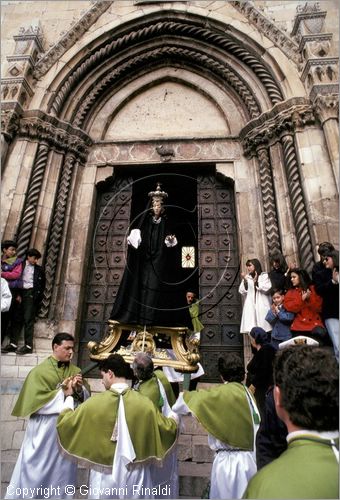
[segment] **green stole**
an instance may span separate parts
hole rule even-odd
[[[113,390],[108,390],[96,395],[86,401],[74,411],[66,409],[59,416],[57,424],[60,445],[67,454],[73,456],[82,463],[89,465],[93,468],[112,467],[117,442],[111,440],[117,417],[120,394]],[[177,432],[177,425],[175,420],[163,416],[149,399],[135,391],[130,389],[122,391],[126,421],[136,456],[135,462],[141,462],[153,458],[161,461],[176,442]]]
[[[55,397],[60,388],[56,387],[67,378],[81,372],[80,368],[70,363],[70,365],[58,368],[58,361],[52,355],[31,370],[27,376],[12,412],[12,416],[25,417],[34,413],[40,409]]]
[[[164,403],[158,384],[157,379],[161,382],[165,390],[169,405],[172,407],[176,400],[176,399],[171,386],[168,380],[164,374],[161,370],[155,370],[155,371],[151,378],[145,381],[141,381],[138,390],[139,393],[149,398],[153,402],[157,409],[161,411]]]
[[[222,442],[236,448],[243,450],[253,450],[254,431],[252,417],[245,389],[242,383],[230,382],[232,383],[222,384],[207,390],[184,392],[183,398],[192,413],[206,430],[210,434]]]
[[[194,333],[201,332],[202,329],[203,331],[204,326],[200,321],[198,318],[199,314],[199,304],[200,303],[196,302],[189,307],[189,311],[191,318],[193,327],[193,331]]]

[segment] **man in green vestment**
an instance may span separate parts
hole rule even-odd
[[[148,353],[142,352],[138,352],[135,356],[132,366],[133,371],[135,376],[139,381],[134,387],[139,393],[147,397],[153,402],[155,406],[163,415],[172,417],[173,413],[171,409],[176,400],[171,385],[164,374],[161,370],[154,370],[154,365],[152,359]],[[172,497],[178,499],[179,492],[178,469],[177,450],[174,446],[172,452],[168,454],[161,469],[158,467],[154,467],[152,472],[157,478],[160,484],[169,484]],[[164,498],[160,494],[157,498]]]
[[[127,379],[132,377],[131,369],[119,354],[112,354],[99,364],[105,391],[94,396],[72,412],[73,401],[67,397],[65,401],[65,409],[59,416],[57,428],[61,447],[69,455],[91,469],[89,483],[89,498],[152,498],[161,495],[163,486],[156,481],[153,469],[155,464],[162,465],[163,461],[175,444],[177,436],[176,414],[169,418],[162,415],[148,398],[130,388]],[[66,397],[71,389],[65,388]],[[168,498],[173,498],[168,490]]]
[[[135,376],[138,380],[138,382],[134,388],[139,391],[139,393],[149,398],[164,415],[167,415],[167,409],[171,410],[172,405],[175,403],[176,399],[173,391],[171,385],[164,374],[161,370],[154,370],[154,365],[151,357],[146,353],[142,352],[138,352],[135,356],[132,366],[133,371]]]
[[[288,448],[275,460],[263,468],[251,479],[245,492],[243,498],[260,499],[312,499],[339,498],[339,471],[338,460],[339,438],[338,425],[339,409],[338,396],[339,382],[338,365],[332,353],[326,348],[302,345],[286,348],[277,354],[274,365],[274,396],[276,411],[280,419],[286,424],[288,431]]]
[[[30,371],[25,381],[11,415],[18,417],[29,417],[28,423],[20,452],[7,491],[5,499],[23,498],[24,491],[30,491],[31,498],[70,498],[74,496],[66,489],[67,485],[76,484],[76,465],[60,454],[57,442],[56,420],[64,404],[65,399],[62,387],[68,385],[70,394],[77,404],[89,396],[89,389],[84,386],[80,368],[70,363],[74,350],[74,339],[69,333],[58,333],[52,340],[52,355]]]
[[[242,382],[245,375],[243,361],[240,356],[229,352],[224,358],[219,358],[218,369],[224,383],[207,390],[187,391],[180,393],[179,397],[172,410],[180,415],[185,415],[191,413],[208,433],[208,444],[215,453],[211,474],[210,498],[227,499],[240,499],[249,480],[256,472],[255,451],[255,438],[259,416],[255,401],[246,387]]]

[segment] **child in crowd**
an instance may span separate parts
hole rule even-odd
[[[247,273],[241,273],[242,280],[239,288],[239,292],[245,299],[242,314],[240,333],[249,333],[253,327],[257,326],[262,328],[267,332],[271,331],[271,326],[265,319],[267,312],[270,307],[271,303],[269,292],[271,288],[271,282],[267,273],[262,271],[262,267],[258,259],[249,259],[246,263]]]
[[[291,331],[293,336],[303,335],[307,335],[312,332],[313,329],[318,326],[324,327],[321,317],[322,303],[322,299],[316,292],[315,287],[312,283],[308,273],[303,269],[293,268],[290,273],[291,287],[284,296],[284,306],[287,311],[295,313],[295,317],[291,326]]]
[[[17,257],[16,253],[17,245],[13,240],[4,240],[1,245],[2,252],[1,261],[1,277],[6,280],[10,289],[12,296],[10,310],[1,314],[1,322],[2,338],[4,338],[9,327],[12,327],[20,314],[21,295],[22,281],[21,277],[23,268],[22,259]],[[15,352],[18,346],[14,343],[8,345],[8,350],[5,352]]]
[[[289,282],[288,275],[289,271],[289,267],[284,257],[279,251],[271,256],[270,261],[271,270],[268,274],[272,285],[272,289],[276,289],[285,290],[289,287]]]
[[[277,349],[280,342],[288,340],[293,336],[290,330],[290,326],[294,318],[294,313],[286,311],[283,305],[285,294],[283,290],[278,289],[274,289],[271,293],[273,302],[270,309],[267,314],[265,319],[270,323],[272,327],[271,338],[271,344]]]
[[[42,299],[45,286],[45,274],[41,266],[36,263],[41,258],[41,254],[37,249],[33,248],[28,250],[26,260],[23,264],[23,269],[21,278],[22,282],[22,287],[20,291],[21,308],[19,316],[16,320],[11,329],[10,340],[10,344],[2,349],[3,353],[14,351],[13,346],[17,346],[22,326],[24,326],[24,345],[16,350],[17,354],[22,355],[32,353],[33,347],[34,320]]]

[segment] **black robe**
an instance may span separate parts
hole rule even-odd
[[[165,239],[171,232],[168,226],[168,220],[162,216],[159,223],[154,222],[152,215],[147,214],[141,226],[141,243],[137,249],[129,245],[127,256],[127,262],[110,318],[122,323],[146,325],[176,326],[177,322],[172,314],[172,298],[176,292],[176,284],[172,279],[174,260],[178,252],[176,247],[168,248],[165,244]]]

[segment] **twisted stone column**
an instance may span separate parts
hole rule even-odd
[[[45,318],[48,316],[58,262],[58,259],[63,230],[65,222],[65,218],[73,172],[78,162],[72,154],[68,154],[65,159],[63,165],[57,193],[56,202],[53,213],[50,233],[48,243],[45,263],[46,283],[45,289],[40,312],[40,317]]]
[[[263,146],[257,149],[257,155],[259,163],[260,183],[262,198],[265,220],[265,225],[267,244],[269,255],[271,255],[277,252],[281,252],[281,244],[279,231],[277,211],[271,165],[269,153],[267,147]]]
[[[40,143],[35,159],[33,168],[25,201],[22,217],[19,228],[17,240],[18,245],[17,250],[17,255],[22,258],[28,249],[32,233],[36,212],[38,202],[48,158],[49,150],[49,146],[45,143]]]
[[[281,138],[281,142],[284,156],[284,160],[291,203],[292,208],[292,212],[298,246],[298,250],[300,261],[300,266],[310,272],[314,264],[312,241],[309,229],[307,211],[303,193],[302,186],[297,158],[293,136],[290,134],[286,134]]]

